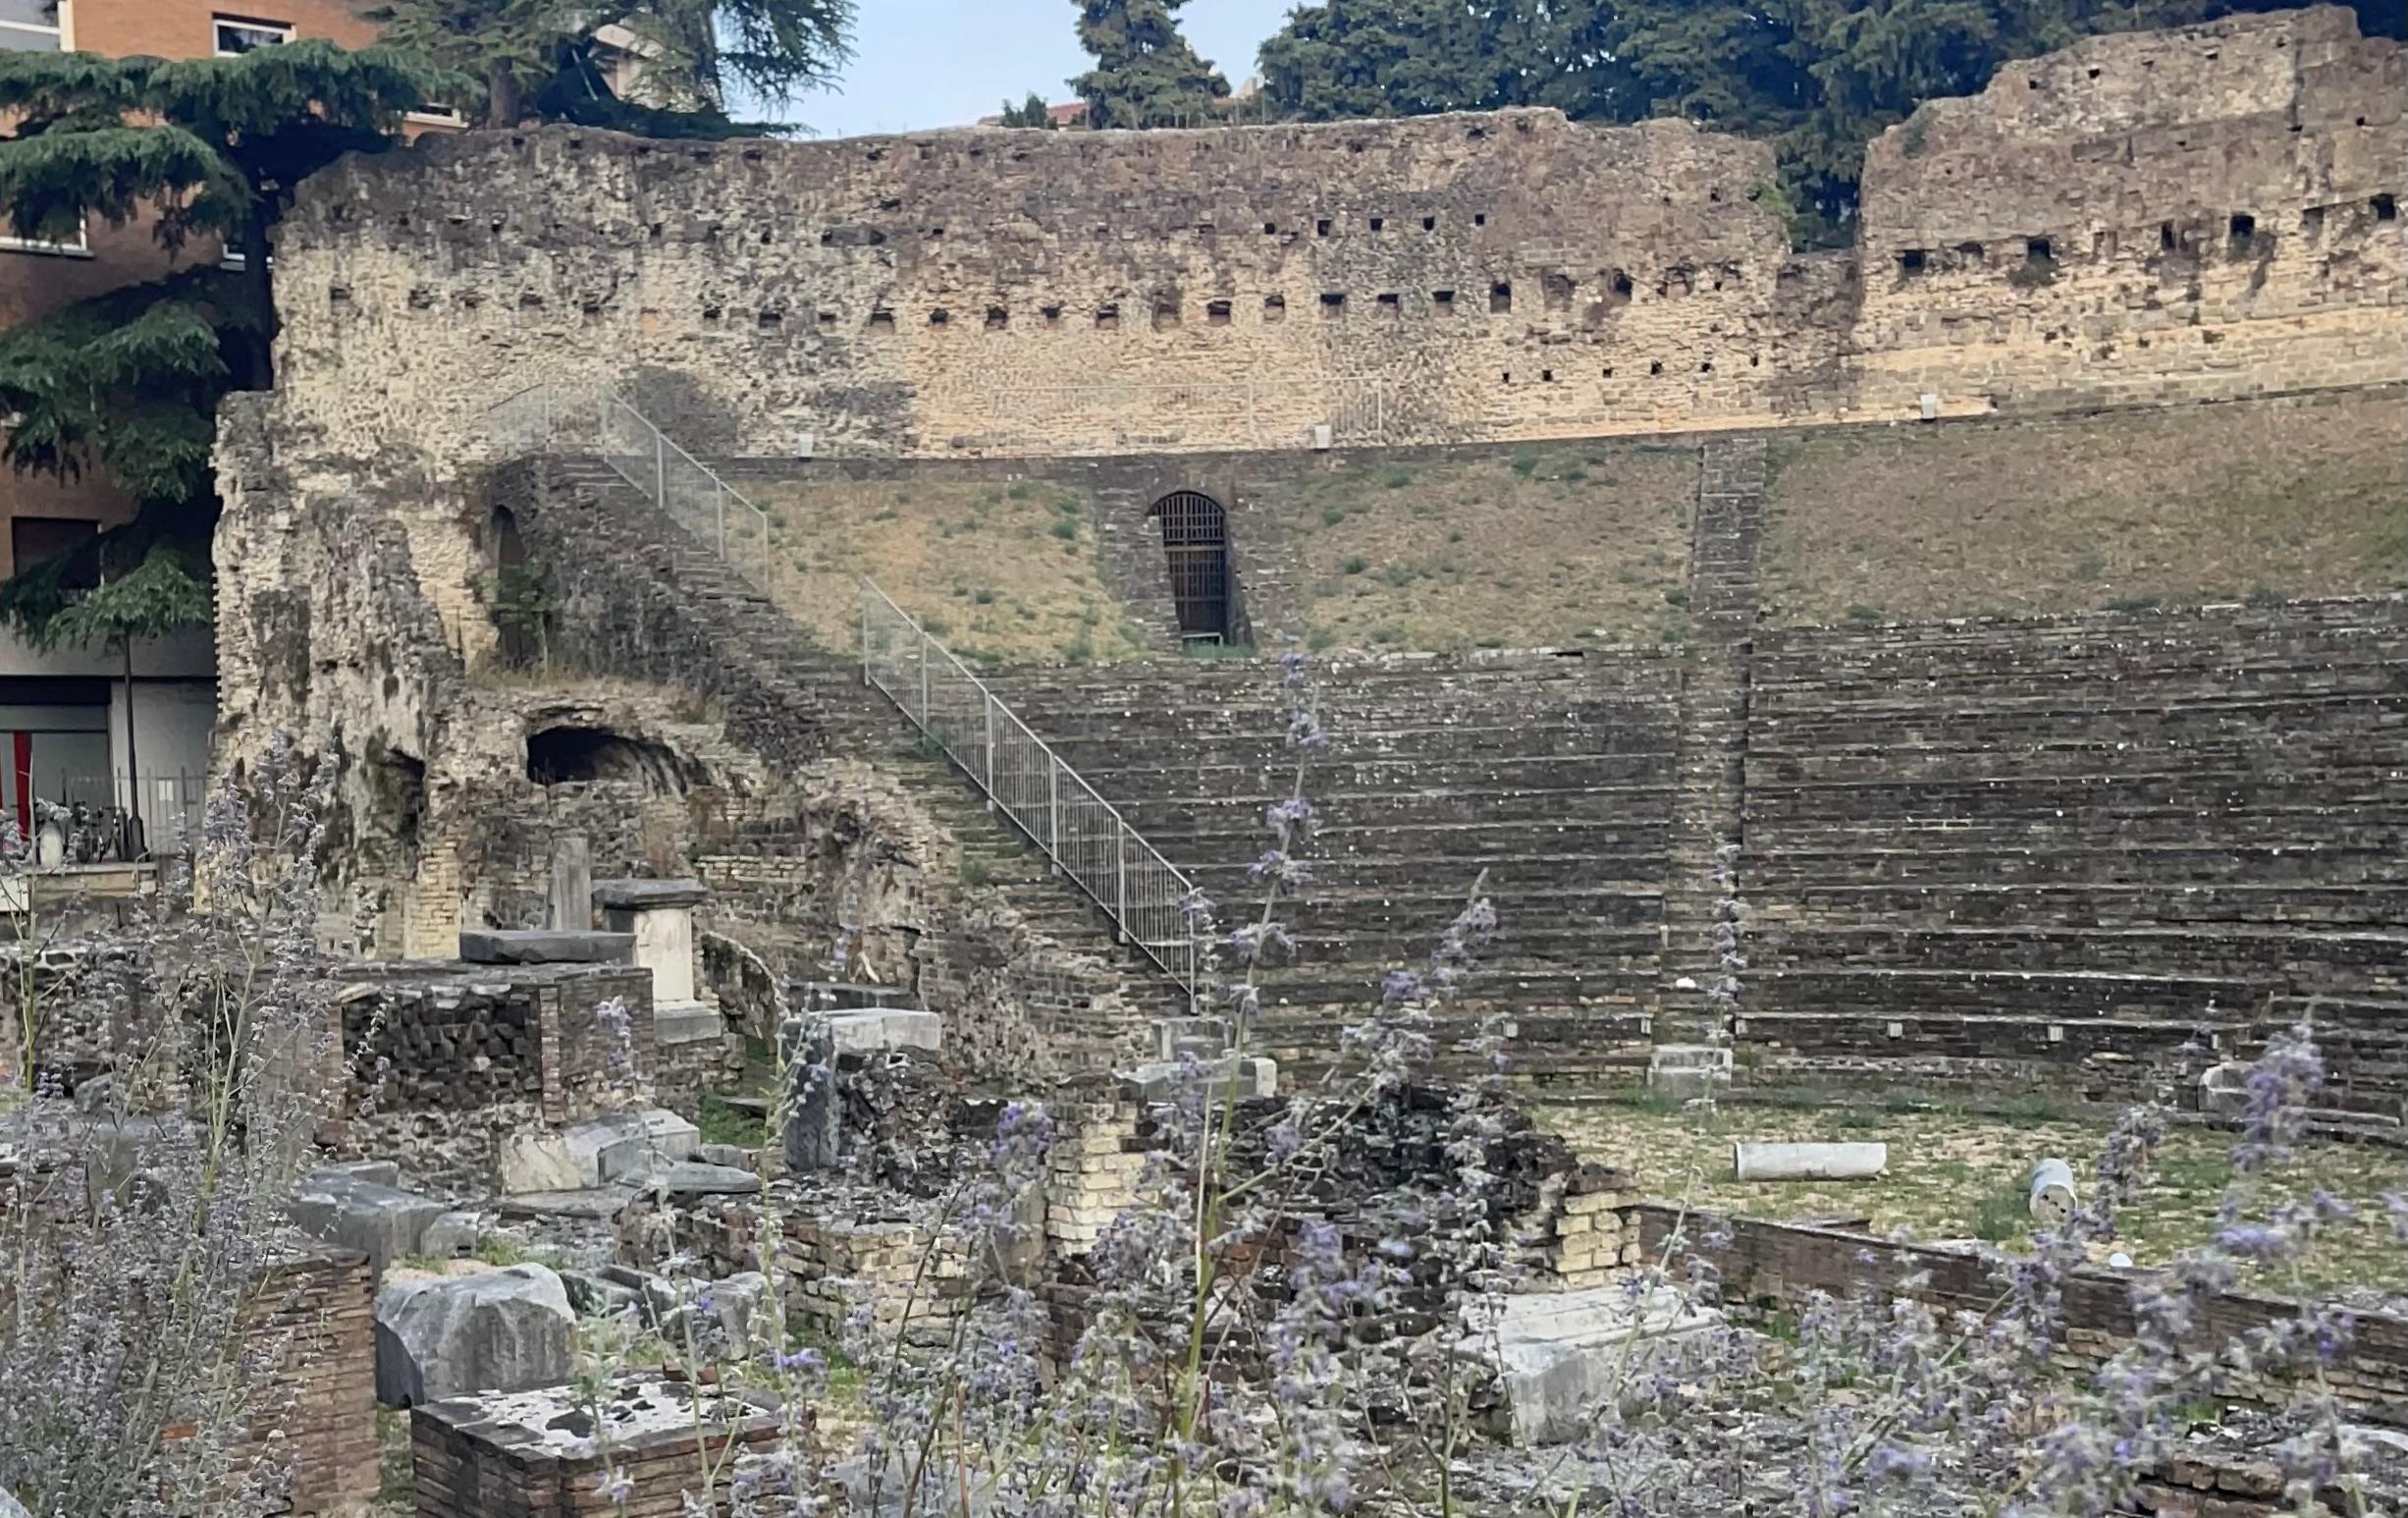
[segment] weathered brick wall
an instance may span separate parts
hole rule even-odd
[[[831,453],[1034,456],[1303,446],[1322,423],[1342,442],[1389,444],[1566,436],[1914,414],[1927,391],[1949,411],[2074,407],[2398,379],[2405,369],[2401,238],[2384,211],[2402,191],[2401,49],[2356,36],[2351,13],[2330,7],[2099,40],[2008,69],[1981,97],[1934,104],[1868,154],[1861,255],[1795,259],[1756,192],[1772,176],[1767,146],[1667,121],[1598,130],[1544,112],[1146,134],[961,132],[816,143],[660,144],[573,129],[466,135],[342,166],[304,186],[279,241],[282,403],[342,452],[407,442],[442,457],[467,443],[481,409],[531,381],[620,387],[690,448],[789,455],[805,433]]]
[[[2003,1293],[2002,1263],[1968,1248],[1906,1244],[1838,1229],[1690,1212],[1651,1202],[1633,1209],[1645,1259],[1659,1259],[1676,1230],[1683,1236],[1675,1255],[1689,1254],[1716,1267],[1725,1308],[1743,1317],[1769,1310],[1800,1311],[1815,1294],[1907,1296],[1944,1310],[1987,1315]],[[2064,1369],[2089,1372],[2130,1345],[2138,1329],[2134,1296],[2149,1283],[2143,1274],[2083,1267],[2067,1274],[2061,1291],[2064,1329],[2053,1356]],[[2212,1294],[2195,1307],[2183,1348],[2244,1351],[2225,1389],[2227,1396],[2281,1405],[2292,1395],[2282,1368],[2247,1363],[2246,1345],[2266,1329],[2294,1316],[2295,1306],[2279,1299],[2234,1291]],[[2408,1318],[2382,1313],[2356,1314],[2352,1339],[2325,1379],[2342,1401],[2362,1406],[2395,1406],[2408,1389]]]
[[[375,1336],[367,1257],[355,1251],[330,1249],[282,1261],[264,1273],[244,1329],[261,1350],[276,1355],[277,1371],[250,1437],[271,1440],[286,1464],[285,1509],[296,1518],[359,1518],[379,1491],[379,1458],[374,1383]]]

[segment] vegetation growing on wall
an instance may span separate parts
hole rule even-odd
[[[1197,55],[1178,27],[1175,13],[1186,0],[1079,0],[1078,35],[1082,47],[1097,60],[1095,68],[1069,82],[1088,106],[1087,125],[1100,129],[1193,126],[1205,122],[1230,91],[1227,80]]]

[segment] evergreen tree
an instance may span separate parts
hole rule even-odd
[[[484,125],[514,125],[532,116],[667,136],[726,136],[741,130],[725,114],[731,92],[769,99],[829,81],[847,54],[854,0],[382,0],[364,11],[385,40],[482,82],[472,118]],[[613,85],[604,33],[625,32],[640,63],[640,98],[623,98]]]
[[[231,270],[208,264],[100,296],[0,333],[0,410],[14,415],[3,457],[13,467],[72,478],[96,461],[135,496],[138,521],[77,551],[74,560],[138,565],[162,536],[190,542],[212,511],[208,466],[216,399],[228,389],[267,386],[276,319],[270,291],[269,231],[299,180],[346,152],[384,147],[401,116],[457,84],[389,47],[352,51],[305,40],[226,57],[180,61],[0,50],[0,117],[17,123],[0,144],[0,212],[23,237],[68,242],[93,221],[117,226],[147,215],[169,249],[219,242],[240,260]],[[59,585],[69,566],[56,562],[0,588],[0,614],[36,632],[66,605]]]
[[[1780,199],[1795,208],[1793,231],[1808,241],[1843,238],[1853,214],[1864,144],[1928,99],[1978,92],[2002,65],[2105,32],[2181,26],[2241,10],[2277,9],[2288,0],[1325,0],[1299,7],[1259,51],[1266,95],[1283,115],[1312,120],[1551,104],[1578,119],[1624,122],[1669,114],[1776,143],[1781,164]],[[2408,25],[2404,0],[2358,0],[2361,30],[2397,37]]]
[[[1553,105],[1577,117],[1601,118],[1614,114],[1623,72],[1605,48],[1608,11],[1602,0],[1564,0],[1544,5],[1504,0],[1327,0],[1295,10],[1286,27],[1263,44],[1259,56],[1265,94],[1278,112],[1297,119],[1320,120]]]
[[[1231,90],[1225,79],[1197,55],[1176,27],[1175,12],[1186,0],[1076,0],[1080,7],[1078,34],[1082,46],[1097,59],[1097,67],[1069,82],[1088,106],[1087,125],[1099,130],[1197,125],[1210,119]]]
[[[1032,90],[1021,105],[1015,106],[1007,100],[1002,103],[999,125],[1008,128],[1054,129],[1057,125],[1044,98]]]

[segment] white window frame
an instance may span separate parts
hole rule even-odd
[[[295,35],[294,24],[250,19],[225,14],[213,14],[211,19],[213,54],[218,57],[237,57],[258,46],[279,45],[293,41]],[[254,43],[252,48],[230,50],[225,45],[222,32],[230,27],[264,35],[273,34],[274,42],[262,41]]]
[[[463,113],[457,108],[436,104],[431,104],[423,109],[404,112],[404,119],[413,124],[458,128],[465,128],[466,124]]]
[[[89,245],[88,235],[88,219],[80,219],[77,234],[72,242],[53,242],[17,236],[14,231],[0,234],[0,250],[55,256],[88,258],[95,256]]]
[[[10,21],[0,21],[0,30],[47,36],[56,40],[59,50],[65,50],[66,40],[63,26],[47,26]],[[39,51],[42,49],[26,49],[29,51]]]

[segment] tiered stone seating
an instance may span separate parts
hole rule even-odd
[[[1915,1061],[1923,1075],[1980,1077],[2072,1060],[2101,1086],[2131,1085],[2152,1055],[2188,1040],[2238,1053],[2294,998],[2326,998],[2364,1008],[2408,1001],[2408,600],[2390,599],[1856,630],[1768,631],[1758,636],[1746,773],[1744,892],[1753,911],[1742,1049],[1770,1068]],[[2362,1102],[2379,1086],[2397,1111],[2399,1054],[2369,1012],[2372,1039],[2335,1036],[2335,1081]]]
[[[1387,969],[1419,964],[1483,872],[1501,923],[1497,941],[1459,1014],[1510,1009],[1530,1076],[1587,1082],[1609,1067],[1642,1060],[1662,940],[1662,894],[1671,799],[1677,668],[1659,653],[1358,660],[1313,670],[1309,680],[1329,744],[1306,756],[1303,788],[1318,814],[1310,895],[1282,909],[1298,944],[1293,958],[1264,972],[1266,1043],[1293,1062],[1325,1062],[1341,1028],[1372,1006]],[[1295,785],[1298,755],[1286,746],[1289,698],[1264,663],[1201,662],[1172,667],[1018,670],[995,681],[1001,696],[1218,904],[1223,926],[1252,916],[1260,894],[1245,870],[1268,843],[1262,813]]]

